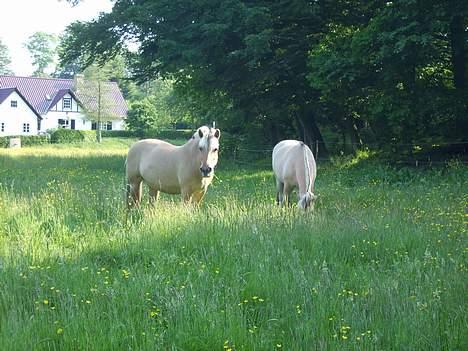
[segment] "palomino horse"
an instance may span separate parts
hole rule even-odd
[[[160,192],[171,194],[181,194],[184,201],[198,203],[202,200],[214,175],[214,169],[218,161],[218,154],[220,130],[203,126],[196,131],[188,142],[181,146],[176,146],[161,140],[149,139],[138,141],[129,150],[126,163],[127,191],[127,206],[139,206],[141,201],[142,181],[149,185],[150,202],[157,200]]]
[[[316,165],[314,157],[309,147],[300,141],[294,140],[283,140],[274,147],[272,155],[272,166],[276,180],[277,196],[277,204],[289,203],[289,195],[295,187],[298,187],[298,206],[304,210],[309,207],[313,207],[316,197],[313,192],[316,175]]]

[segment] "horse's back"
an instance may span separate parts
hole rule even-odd
[[[296,168],[296,164],[301,160],[301,142],[296,140],[283,140],[276,145],[273,150],[272,158],[272,162],[273,170],[276,176],[282,178],[286,177],[287,173],[294,168]]]
[[[142,167],[145,167],[145,163],[154,162],[164,154],[169,153],[176,147],[169,143],[162,140],[156,139],[143,139],[133,144],[130,148],[128,152],[127,159],[127,174],[132,173],[140,173]]]
[[[272,155],[272,165],[275,176],[282,182],[289,179],[292,182],[296,183],[298,175],[302,175],[304,172],[304,150],[307,154],[307,159],[313,171],[315,168],[315,161],[312,153],[309,147],[300,141],[294,140],[283,140],[274,147]]]

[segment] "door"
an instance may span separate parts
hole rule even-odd
[[[74,130],[75,128],[75,120],[73,119],[71,119],[71,129]]]

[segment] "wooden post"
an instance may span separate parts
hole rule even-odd
[[[315,154],[316,154],[315,157],[317,161],[318,159],[318,144],[319,144],[318,140],[316,140],[315,151],[316,151]]]

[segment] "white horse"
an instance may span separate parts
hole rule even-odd
[[[314,157],[309,147],[300,141],[294,140],[283,140],[274,147],[272,155],[272,166],[276,181],[277,197],[277,203],[281,205],[285,203],[289,204],[289,196],[294,188],[298,187],[298,206],[302,209],[306,209],[314,206],[314,202],[317,197],[314,193],[314,184],[316,177],[316,165]]]
[[[160,192],[171,194],[181,194],[184,202],[193,202],[198,204],[203,198],[214,175],[214,169],[218,161],[218,153],[220,133],[219,129],[202,126],[196,131],[188,142],[181,146],[176,146],[164,141],[155,139],[147,139],[136,142],[129,150],[126,162],[127,194],[127,206],[139,206],[141,201],[142,182],[146,183],[149,187],[150,202],[152,203],[158,199]]]

